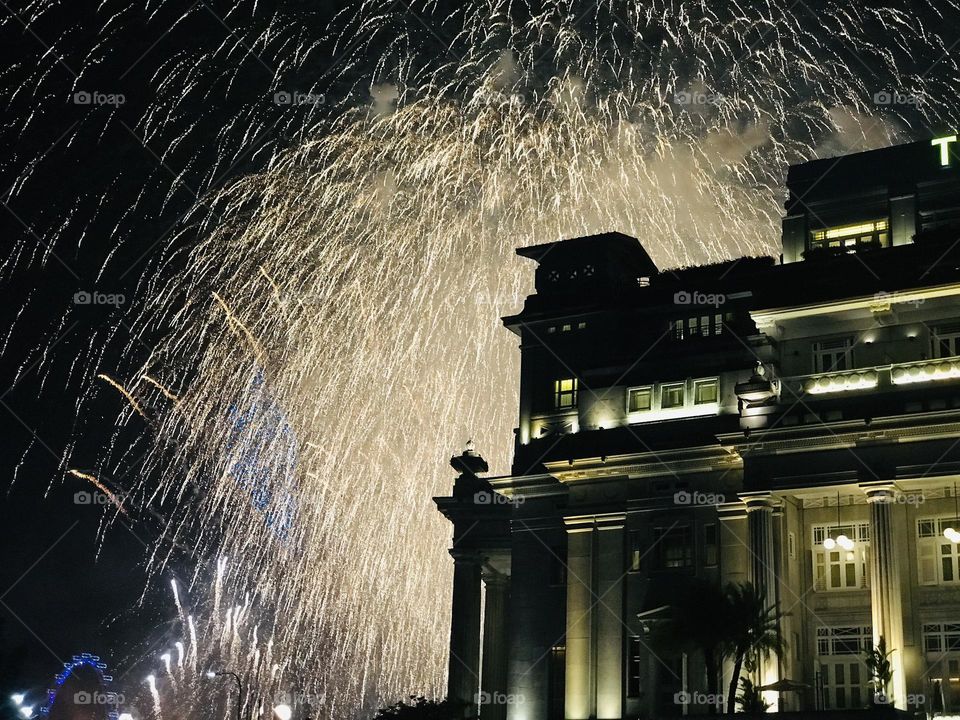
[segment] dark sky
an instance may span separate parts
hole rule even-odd
[[[99,368],[122,375],[130,344],[147,347],[151,338],[131,339],[124,329],[126,313],[138,299],[138,282],[163,266],[172,272],[170,231],[204,193],[256,168],[273,151],[293,141],[297,129],[309,126],[308,109],[290,108],[272,102],[278,90],[309,92],[325,80],[339,59],[323,41],[308,56],[292,64],[276,46],[258,47],[254,41],[270,22],[285,29],[279,36],[321,39],[330,18],[342,3],[279,1],[253,2],[105,0],[30,3],[16,0],[0,8],[0,82],[5,114],[0,134],[1,262],[0,342],[7,341],[0,368],[0,692],[22,685],[41,693],[65,660],[82,651],[100,653],[120,678],[155,640],[161,643],[173,604],[163,593],[143,607],[137,605],[145,584],[144,559],[157,529],[139,518],[115,524],[101,536],[105,506],[75,502],[75,493],[94,488],[61,472],[62,458],[70,449],[73,467],[96,468],[124,403],[117,393],[100,389],[77,423],[76,400],[90,385],[90,346],[107,349]],[[164,89],[158,80],[171,72],[188,73],[191,66],[205,68],[193,93],[168,100],[177,110],[159,135],[145,138],[141,118],[151,105],[169,103],[165,95],[183,92],[180,84]],[[71,299],[80,291],[126,296],[124,305],[77,306]],[[142,452],[148,427],[122,433],[116,445]],[[252,140],[242,138],[249,121],[225,130],[233,118],[258,116],[261,127]],[[180,149],[160,159],[170,139],[192,127]],[[76,92],[101,93],[104,104],[76,102]],[[226,43],[236,48],[228,57],[214,53]],[[104,474],[119,488],[129,478]],[[3,658],[15,657],[14,668],[3,669]],[[111,104],[108,97],[121,95],[123,104]]]

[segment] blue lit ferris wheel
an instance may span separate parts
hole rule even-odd
[[[66,683],[72,678],[82,681],[81,673],[93,673],[99,687],[92,691],[84,689],[75,692],[73,698],[66,698],[71,705],[90,705],[98,716],[111,720],[119,720],[119,705],[123,698],[112,690],[113,676],[109,673],[106,663],[102,662],[99,656],[88,653],[80,653],[64,664],[62,669],[54,678],[54,685],[47,690],[47,700],[40,709],[41,717],[49,718]]]

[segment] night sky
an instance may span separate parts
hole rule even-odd
[[[114,668],[128,668],[139,656],[153,656],[173,607],[169,600],[138,605],[145,583],[144,559],[157,530],[147,522],[120,522],[103,532],[104,506],[76,503],[75,494],[93,488],[59,470],[64,453],[75,440],[72,467],[94,468],[124,402],[118,394],[101,390],[92,404],[99,412],[74,422],[83,373],[75,364],[91,342],[108,347],[103,369],[120,362],[120,349],[134,341],[125,330],[124,313],[137,298],[137,282],[163,261],[171,272],[169,239],[181,218],[207,192],[258,168],[273,151],[293,142],[314,109],[282,106],[272,100],[277,88],[306,93],[320,87],[338,60],[323,32],[342,3],[267,2],[251,13],[252,3],[175,1],[160,3],[74,0],[62,3],[14,2],[4,5],[0,37],[4,119],[0,134],[0,175],[3,187],[0,334],[6,348],[0,357],[0,575],[0,692],[26,687],[41,693],[64,662],[77,652],[98,652]],[[226,42],[237,46],[229,62],[208,68],[206,85],[189,94],[180,112],[157,137],[144,138],[141,117],[157,93],[182,91],[158,88],[157,71],[171,61],[196,62]],[[311,56],[291,65],[277,47],[253,49],[247,42],[269,23],[282,24],[319,41]],[[224,127],[250,107],[268,118],[253,141]],[[74,305],[76,292],[125,295],[124,305]],[[125,472],[136,472],[136,454],[147,449],[133,433],[116,441],[134,448]],[[25,236],[33,239],[34,258],[12,257],[13,247]],[[187,142],[161,159],[170,139],[190,126]],[[76,102],[77,92],[100,93],[104,104]],[[122,489],[124,473],[109,478]],[[52,343],[55,351],[44,357],[43,349]],[[179,242],[189,246],[189,231]],[[26,185],[14,189],[26,173]]]

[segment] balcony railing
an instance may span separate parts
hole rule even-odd
[[[947,358],[900,363],[890,365],[780,378],[787,394],[806,395],[836,394],[887,388],[894,386],[950,380],[960,380],[960,356]]]

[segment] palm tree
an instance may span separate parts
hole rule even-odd
[[[740,683],[742,692],[736,699],[740,707],[742,712],[752,714],[759,714],[767,712],[770,706],[764,699],[761,692],[757,689],[749,678],[744,677],[740,679]]]
[[[750,583],[729,583],[725,589],[726,600],[724,608],[724,619],[726,643],[726,655],[733,658],[734,665],[728,693],[727,712],[734,713],[741,671],[745,668],[752,673],[759,667],[762,659],[768,658],[771,654],[779,656],[785,651],[785,643],[779,629],[780,621],[783,615],[775,606],[766,606],[764,596]]]
[[[894,651],[887,651],[885,638],[881,636],[876,647],[872,648],[866,656],[865,661],[871,680],[874,692],[871,704],[888,703],[888,692],[893,673],[892,665],[889,658]]]
[[[671,607],[670,616],[661,638],[668,647],[690,647],[703,653],[708,694],[719,697],[719,668],[724,656],[728,641],[724,619],[727,596],[719,584],[701,579],[695,579],[677,596]],[[708,706],[708,713],[715,714],[716,707],[712,704]]]

